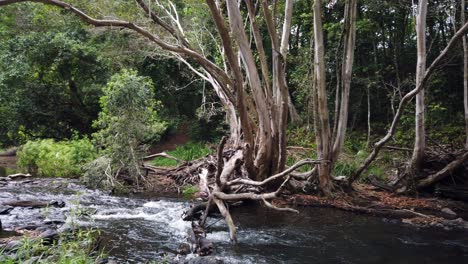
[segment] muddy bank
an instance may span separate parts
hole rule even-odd
[[[17,163],[17,159],[16,156],[0,156],[0,167],[12,169],[16,169],[17,168],[16,161]]]

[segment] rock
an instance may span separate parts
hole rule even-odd
[[[206,256],[202,257],[197,257],[189,259],[186,259],[181,262],[179,260],[179,263],[190,264],[222,264],[224,263],[222,260],[212,256]]]
[[[30,264],[37,263],[37,260],[40,258],[36,256],[35,257],[31,257],[31,258],[21,263],[24,264]]]
[[[65,206],[65,203],[62,201],[54,201],[48,202],[44,201],[24,200],[19,200],[21,201],[16,201],[4,202],[3,204],[4,206],[15,207],[40,208],[49,207],[52,207],[50,206],[58,207],[60,208]]]
[[[4,251],[8,252],[11,251],[15,251],[20,247],[22,246],[22,242],[19,240],[13,240],[9,242],[5,245]]]
[[[446,214],[451,216],[456,217],[457,215],[454,211],[449,208],[444,208],[440,211]]]
[[[177,253],[182,255],[186,255],[190,253],[191,253],[191,246],[187,243],[184,243],[180,244],[177,250]]]
[[[44,222],[45,225],[61,225],[65,223],[65,220],[61,219],[45,219]]]
[[[38,226],[33,230],[40,232],[44,232],[51,229],[49,228],[51,227],[45,226]]]
[[[14,208],[15,207],[7,206],[5,207],[0,207],[0,215],[5,215],[10,213]]]
[[[58,236],[58,232],[57,231],[52,229],[49,229],[41,233],[38,237],[38,238],[43,240],[44,242],[49,243],[53,242],[53,241],[57,240]]]
[[[403,219],[402,220],[401,219],[402,223],[407,224],[413,224],[412,220],[410,219],[405,219],[407,218]]]
[[[28,225],[17,228],[16,230],[36,230],[42,226],[39,226],[34,224],[30,224],[32,225]]]
[[[213,243],[204,237],[200,237],[198,240],[198,248],[197,253],[201,256],[205,256],[210,255],[213,251],[214,247]]]

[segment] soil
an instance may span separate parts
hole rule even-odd
[[[17,168],[16,163],[17,159],[16,156],[0,156],[0,167],[15,169]]]
[[[150,154],[159,153],[165,151],[169,151],[174,150],[177,146],[185,144],[189,142],[190,138],[188,132],[188,128],[187,124],[183,123],[177,128],[177,131],[168,135],[167,138],[163,138],[159,144],[151,147],[150,150]]]

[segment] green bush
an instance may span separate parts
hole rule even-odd
[[[191,142],[184,145],[177,146],[175,150],[167,152],[168,154],[177,158],[184,161],[191,161],[205,156],[211,153],[211,149],[206,145],[200,142]],[[161,157],[157,157],[159,158],[154,159],[152,163],[156,166],[167,167],[175,166],[178,164],[176,160]]]
[[[17,154],[18,158],[18,166],[37,176],[54,177],[72,177],[79,176],[83,173],[82,166],[88,162],[96,158],[97,154],[90,140],[86,139],[64,141],[56,142],[51,139],[43,139],[45,140],[30,141],[25,144]]]

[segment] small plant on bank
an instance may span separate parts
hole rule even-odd
[[[0,263],[24,263],[34,258],[34,263],[49,264],[56,264],[70,263],[79,264],[100,263],[106,258],[106,254],[101,250],[97,250],[97,242],[99,234],[99,231],[92,229],[83,229],[70,233],[60,235],[57,241],[49,244],[43,240],[39,239],[25,237],[19,241],[19,246],[13,255],[8,252],[0,250]]]

